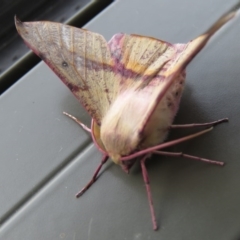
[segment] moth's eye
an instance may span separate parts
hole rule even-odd
[[[176,98],[179,94],[179,92],[177,90],[175,93]]]
[[[62,63],[63,68],[64,67],[68,67],[68,63],[64,61]]]

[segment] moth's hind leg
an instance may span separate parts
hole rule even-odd
[[[181,157],[190,159],[204,162],[217,165],[223,166],[224,164],[224,162],[217,161],[208,159],[195,156],[182,153],[183,152],[174,152],[158,151],[154,151],[153,153],[155,154],[167,156],[177,157]]]
[[[92,178],[84,188],[75,195],[78,198],[84,194],[91,186],[97,179],[99,173],[103,165],[104,164],[105,164],[108,159],[108,156],[106,155],[104,155],[101,161],[101,162],[97,168]]]
[[[158,228],[155,214],[153,204],[152,196],[150,187],[150,183],[147,170],[145,164],[146,158],[147,160],[148,155],[145,155],[140,161],[142,172],[143,177],[146,188],[148,199],[149,204],[150,208],[151,215],[153,227],[154,230],[157,230]]]
[[[185,124],[181,124],[175,125],[175,124],[170,126],[170,129],[183,128],[187,128],[202,127],[208,127],[215,126],[219,124],[224,122],[228,122],[228,118],[223,118],[225,119],[222,119],[215,121],[207,123],[201,123]]]
[[[67,116],[73,120],[77,123],[85,130],[90,133],[91,133],[91,129],[89,128],[85,125],[79,120],[75,117],[65,112],[62,113]]]

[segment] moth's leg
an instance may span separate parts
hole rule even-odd
[[[201,127],[208,127],[215,126],[219,124],[224,122],[228,122],[228,118],[223,118],[225,119],[222,119],[215,121],[207,123],[199,123],[187,124],[183,124],[175,125],[175,124],[170,126],[170,129],[182,128],[186,128]]]
[[[195,156],[182,153],[183,152],[174,152],[158,151],[154,151],[153,153],[155,154],[167,156],[177,157],[181,157],[190,159],[204,162],[217,165],[223,166],[224,164],[224,162],[217,161],[208,159]]]
[[[187,136],[170,141],[162,143],[156,146],[151,147],[141,150],[137,152],[121,158],[121,161],[129,161],[129,160],[137,157],[142,156],[146,154],[151,153],[158,150],[173,146],[189,140],[200,136],[212,130],[214,128],[212,127],[206,129]]]
[[[144,181],[146,188],[148,198],[150,209],[152,221],[154,231],[155,230],[159,229],[158,228],[156,220],[156,218],[154,210],[152,196],[150,187],[150,183],[147,170],[145,164],[146,158],[147,160],[148,155],[145,155],[141,160],[140,162],[142,170],[142,173]]]
[[[62,113],[67,116],[73,120],[77,123],[85,130],[91,133],[91,129],[89,128],[85,125],[79,120],[75,117],[65,112]]]
[[[86,186],[80,191],[76,194],[77,199],[78,198],[84,194],[97,179],[99,171],[100,171],[103,165],[104,164],[105,164],[108,159],[108,156],[106,155],[104,155],[101,161],[101,162],[95,172],[92,178]]]

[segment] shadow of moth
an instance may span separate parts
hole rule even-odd
[[[227,22],[235,16],[240,4],[238,4],[219,19],[213,26],[200,36],[186,44],[173,44],[154,38],[137,35],[117,34],[108,42],[99,34],[58,23],[45,21],[35,22],[22,22],[15,17],[15,22],[17,30],[25,42],[59,77],[63,81],[92,117],[91,129],[84,125],[76,118],[66,113],[70,117],[77,122],[87,131],[91,133],[93,141],[99,150],[103,153],[103,157],[91,180],[76,196],[80,197],[96,180],[102,165],[110,158],[117,164],[121,166],[124,171],[129,172],[136,160],[140,158],[141,169],[147,192],[154,231],[158,228],[153,206],[148,174],[145,165],[145,161],[152,154],[172,156],[179,156],[214,164],[222,165],[224,163],[185,154],[162,151],[163,149],[197,137],[210,131],[214,125],[227,121],[227,119],[223,119],[209,123],[199,124],[173,125],[172,123],[178,109],[185,81],[185,69],[190,62],[205,45],[212,35]],[[164,143],[170,128],[192,128],[194,127],[204,127],[205,129],[184,137]]]

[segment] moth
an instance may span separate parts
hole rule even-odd
[[[115,34],[108,43],[100,34],[58,23],[45,21],[33,22],[22,22],[15,17],[16,29],[25,42],[58,76],[66,85],[85,108],[92,118],[91,129],[86,126],[73,116],[66,114],[81,125],[85,130],[91,133],[93,141],[103,156],[90,182],[75,196],[79,197],[95,182],[103,164],[110,158],[115,163],[121,166],[125,172],[129,172],[134,163],[139,159],[147,192],[153,227],[155,231],[158,227],[154,210],[148,174],[145,164],[146,160],[153,154],[182,157],[219,165],[223,165],[224,163],[181,153],[162,151],[163,149],[197,137],[212,130],[215,125],[227,121],[227,118],[208,123],[177,125],[172,124],[178,109],[186,77],[185,69],[190,62],[205,45],[212,35],[222,26],[236,15],[239,4],[226,13],[207,31],[195,39],[185,44],[172,44],[165,41],[149,37],[132,34],[130,35],[121,33]],[[164,142],[170,129],[181,128],[194,128],[203,127],[205,129],[192,134],[175,140]]]

